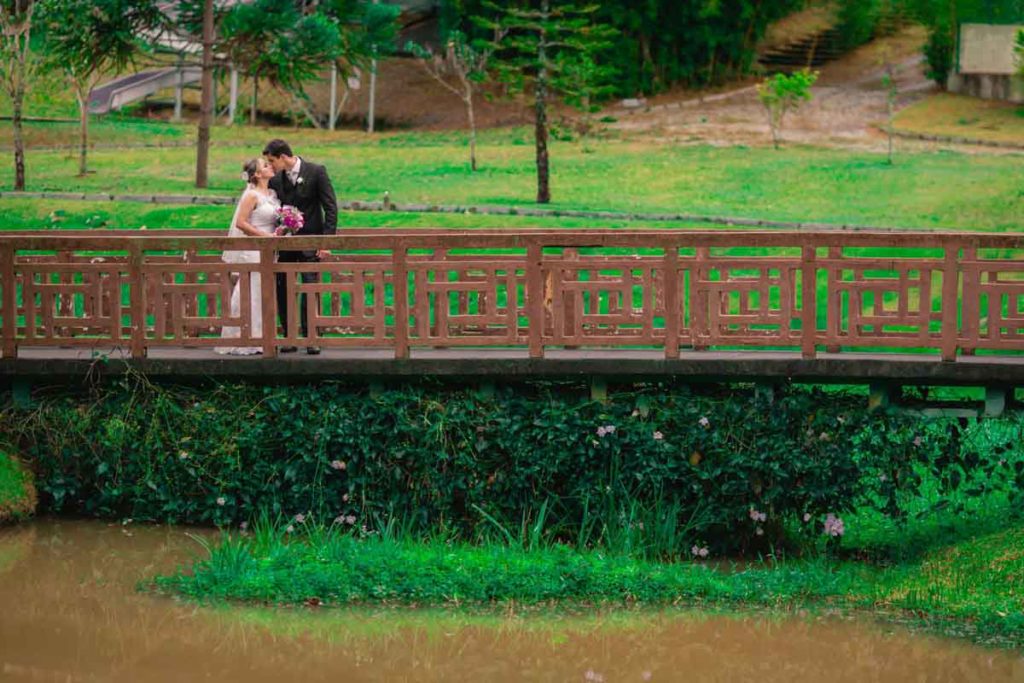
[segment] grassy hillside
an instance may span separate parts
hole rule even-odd
[[[687,146],[610,139],[589,144],[589,150],[574,142],[556,142],[552,149],[553,208],[654,212],[676,212],[890,226],[1002,230],[1017,230],[1024,205],[1024,169],[1017,155],[974,155],[949,152],[905,153],[890,167],[881,154],[796,146],[778,151],[766,148]],[[379,200],[386,191],[395,202],[532,206],[535,187],[532,139],[528,129],[489,130],[482,138],[480,172],[469,171],[464,136],[455,133],[382,135],[374,138],[353,134],[240,128],[216,128],[208,194],[234,195],[242,190],[238,175],[243,161],[259,153],[268,137],[289,137],[300,154],[328,166],[341,199]],[[31,151],[28,158],[29,191],[98,191],[122,193],[193,193],[194,150],[188,147],[161,148],[97,149],[91,154],[93,174],[77,178],[75,157],[67,151]],[[127,135],[144,137],[148,143],[189,140],[190,128],[126,121],[110,127],[112,143]],[[191,207],[162,216],[166,228],[196,225],[204,209]],[[45,212],[38,208],[23,214],[16,209],[10,219],[24,225]],[[0,189],[12,188],[12,164],[0,165]],[[42,204],[47,215],[53,210],[82,211],[47,199]],[[138,210],[112,205],[107,211],[126,216]]]

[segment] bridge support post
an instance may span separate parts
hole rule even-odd
[[[1012,393],[1012,389],[1008,390],[1006,387],[998,386],[987,386],[985,389],[985,405],[983,414],[987,417],[999,417],[1005,412],[1008,400],[1008,391]]]
[[[590,383],[590,394],[591,400],[603,403],[609,403],[608,386],[606,378],[597,377],[592,377]]]
[[[755,384],[755,396],[766,401],[769,405],[773,405],[776,397],[777,385],[773,383],[761,382]]]
[[[13,381],[12,386],[12,397],[14,406],[19,409],[28,409],[32,407],[32,386],[30,380],[19,378]]]
[[[889,407],[892,402],[893,394],[898,394],[900,390],[899,386],[887,384],[869,384],[868,409],[871,412]]]

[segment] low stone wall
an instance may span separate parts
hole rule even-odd
[[[977,97],[982,99],[1006,101],[1017,103],[1024,103],[1024,80],[1018,76],[999,74],[961,74],[950,74],[947,85],[949,92]]]

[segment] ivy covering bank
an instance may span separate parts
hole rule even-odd
[[[19,450],[34,470],[43,508],[51,512],[193,524],[238,525],[264,512],[281,518],[304,517],[354,528],[399,524],[408,533],[433,535],[440,531],[466,540],[531,525],[548,537],[618,547],[654,557],[706,546],[714,553],[758,550],[804,534],[819,534],[830,514],[833,521],[864,503],[897,518],[921,485],[920,471],[931,472],[942,491],[980,494],[997,487],[1022,490],[1024,467],[1016,459],[1017,429],[994,422],[926,421],[896,414],[866,414],[863,397],[794,388],[777,393],[773,401],[749,387],[715,387],[698,391],[676,386],[638,386],[614,393],[611,404],[592,403],[578,385],[537,384],[506,388],[489,397],[472,390],[424,384],[371,396],[366,390],[339,385],[162,387],[132,376],[84,394],[40,397],[30,410],[6,407],[0,419],[0,437]]]

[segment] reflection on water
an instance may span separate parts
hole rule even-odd
[[[785,619],[765,615],[732,617],[663,612],[655,613],[617,612],[592,616],[534,617],[476,617],[404,610],[203,609],[136,592],[135,583],[187,560],[198,545],[180,528],[125,527],[100,523],[42,521],[0,532],[0,680],[23,681],[327,681],[754,681],[761,683],[808,681],[935,681],[1024,682],[1024,661],[1016,653],[979,649],[963,643],[884,630],[875,626],[821,618]]]

